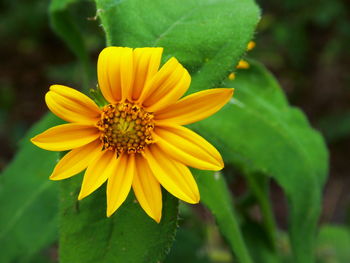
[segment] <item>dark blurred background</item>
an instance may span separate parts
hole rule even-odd
[[[257,46],[250,56],[263,62],[274,74],[285,91],[291,104],[299,107],[305,112],[313,126],[324,134],[330,153],[330,176],[325,189],[322,222],[329,221],[336,223],[342,223],[349,222],[350,184],[349,160],[350,154],[350,46],[350,2],[346,0],[311,0],[307,1],[299,0],[257,0],[264,12],[256,36]]]
[[[349,167],[350,147],[350,47],[350,18],[349,3],[345,0],[284,0],[258,0],[263,14],[255,38],[257,47],[247,55],[264,63],[274,74],[280,82],[286,93],[291,104],[302,108],[310,120],[313,126],[324,134],[330,150],[330,176],[324,192],[323,212],[321,222],[349,223],[350,185]],[[60,39],[51,30],[47,11],[49,2],[40,0],[0,0],[1,15],[0,32],[0,143],[1,147],[0,170],[2,170],[15,154],[19,141],[29,127],[41,117],[46,110],[44,95],[51,84],[59,83],[80,89],[83,82],[82,72],[74,56]],[[86,2],[84,14],[76,18],[85,27],[87,39],[87,47],[91,55],[92,61],[96,61],[98,52],[105,46],[103,32],[95,18],[95,6],[90,2]],[[280,201],[282,193],[277,187],[273,187],[272,197],[277,220],[282,228],[286,221],[285,203]],[[240,180],[231,183],[233,189],[241,188]]]

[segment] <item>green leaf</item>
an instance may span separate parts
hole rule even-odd
[[[136,47],[157,46],[164,47],[164,60],[174,56],[195,76],[196,80],[192,85],[197,87],[208,88],[220,82],[236,64],[245,51],[247,44],[251,39],[259,18],[259,9],[252,0],[185,0],[169,1],[165,4],[163,0],[96,0],[99,16],[106,34],[108,45]]]
[[[236,214],[235,214],[230,194],[227,188],[225,180],[220,173],[207,172],[203,171],[195,170],[194,173],[201,195],[201,202],[212,212],[223,235],[230,245],[232,250],[237,257],[240,263],[252,262],[244,241],[242,235]]]
[[[81,64],[84,71],[83,78],[85,90],[87,90],[90,82],[90,77],[93,72],[93,68],[90,61],[85,42],[80,30],[75,21],[73,15],[69,11],[69,7],[79,2],[84,2],[81,0],[51,0],[49,8],[50,19],[51,25],[53,29],[61,38],[78,59]],[[85,1],[84,6],[88,3]]]
[[[350,262],[350,231],[348,227],[342,226],[331,225],[327,225],[322,227],[320,232],[318,238],[317,254],[319,263],[345,262]]]
[[[30,142],[30,138],[48,128],[59,123],[58,119],[49,113],[30,130],[21,142],[19,150],[15,158],[7,167],[0,177],[0,245],[1,249],[0,258],[0,262],[4,263],[9,262],[29,262],[35,254],[55,241],[57,232],[57,189],[54,185],[48,178],[58,157],[57,153],[44,151],[35,146]]]
[[[269,72],[261,65],[253,62],[249,70],[241,70],[237,73],[237,77],[234,81],[227,80],[222,86],[235,88],[235,96],[219,113],[192,126],[207,138],[211,138],[212,143],[218,147],[223,156],[226,163],[231,163],[238,167],[246,174],[250,174],[271,176],[284,190],[289,202],[290,236],[296,262],[313,262],[313,249],[317,223],[320,211],[321,193],[328,171],[328,153],[323,139],[318,132],[312,129],[301,111],[290,106],[278,84]]]
[[[163,209],[161,222],[158,224],[149,217],[146,214],[135,200],[134,195],[130,193],[128,198],[115,214],[109,218],[106,217],[106,192],[105,187],[102,187],[96,192],[82,201],[77,201],[77,198],[81,182],[80,175],[75,177],[61,182],[61,186],[60,231],[60,262],[63,263],[88,263],[92,262],[107,263],[117,262],[130,263],[143,262],[147,263],[156,262],[160,262],[168,252],[174,240],[177,225],[178,201],[176,198],[163,191]]]

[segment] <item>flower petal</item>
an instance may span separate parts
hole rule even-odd
[[[162,67],[147,84],[144,89],[139,100],[141,104],[146,107],[147,111],[154,112],[159,110],[167,106],[176,102],[188,89],[190,84],[191,78],[187,71],[175,58],[171,58]]]
[[[149,166],[153,173],[153,174],[164,188],[173,195],[182,200],[189,203],[198,203],[200,199],[199,191],[196,183],[190,171],[186,166],[179,162],[174,160],[160,149],[155,143],[147,148],[144,153],[144,156],[147,161]]]
[[[43,149],[54,151],[63,151],[72,149],[80,147],[89,143],[93,141],[98,138],[100,133],[98,129],[90,125],[84,124],[70,123],[56,126],[47,130],[31,139],[31,142],[37,146]]]
[[[134,71],[133,60],[133,50],[130,48],[123,48],[121,53],[120,70],[121,78],[122,96],[122,100],[127,100],[131,101],[133,88],[134,74],[133,76]]]
[[[131,48],[117,47],[108,47],[103,49],[99,56],[97,65],[98,71],[98,78],[99,86],[103,95],[106,99],[108,101],[115,104],[123,99],[131,99],[133,80],[133,53]]]
[[[102,149],[101,145],[101,141],[98,139],[86,145],[72,150],[68,153],[59,161],[50,177],[51,180],[60,180],[68,178],[77,174],[87,168],[92,159],[96,157],[96,156]]]
[[[229,100],[233,94],[233,89],[221,88],[216,89],[211,89],[198,92],[185,97],[176,103],[160,111],[155,114],[155,119],[159,122],[175,123],[181,125],[193,123],[208,117],[216,112],[222,108]]]
[[[161,188],[159,183],[154,176],[148,165],[146,160],[141,156],[137,156],[135,161],[136,163],[136,172],[133,181],[132,186],[135,194],[141,206],[147,214],[157,222],[159,223],[161,219],[162,213],[162,197]]]
[[[156,74],[159,68],[160,63],[163,50],[163,48],[136,48],[134,51],[134,77],[135,75],[134,84],[132,98],[134,101],[138,100],[144,87],[149,80]]]
[[[115,153],[112,151],[106,150],[104,151],[100,151],[90,163],[84,175],[84,180],[83,178],[82,186],[78,198],[79,201],[89,195],[101,186],[108,178],[116,173],[117,162]]]
[[[107,216],[110,217],[120,206],[124,202],[128,195],[130,191],[133,179],[135,172],[135,156],[132,154],[123,154],[118,158],[118,162],[116,166],[116,172],[108,179],[107,190]]]
[[[92,124],[97,122],[100,117],[100,110],[93,100],[92,100],[87,96],[80,92],[74,89],[65,86],[59,85],[52,85],[49,92],[46,93],[45,100],[48,107],[53,113],[62,119],[69,122],[88,123]]]
[[[221,170],[224,166],[222,158],[219,152],[208,142],[205,139],[189,129],[181,126],[177,126],[159,127],[159,126],[155,129],[156,139],[157,143],[162,150],[175,159],[180,162],[186,165],[196,168],[206,170],[215,170],[213,171]]]

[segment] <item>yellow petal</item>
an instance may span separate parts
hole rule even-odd
[[[155,143],[147,148],[144,153],[144,156],[155,177],[165,189],[173,195],[182,200],[189,203],[198,203],[200,198],[200,197],[197,185],[190,171],[186,166],[179,162],[174,160],[160,149]]]
[[[116,173],[116,167],[117,163],[116,156],[114,151],[104,150],[106,151],[100,151],[90,163],[84,175],[81,189],[79,195],[78,199],[80,200],[84,198],[89,195],[97,189],[111,176]]]
[[[185,97],[176,103],[155,114],[155,118],[159,123],[164,122],[170,123],[174,123],[182,125],[193,123],[208,117],[216,112],[222,108],[229,100],[233,94],[233,89],[221,88],[216,89],[211,89],[198,92]]]
[[[101,141],[98,139],[86,145],[72,150],[68,153],[59,161],[50,177],[51,180],[60,180],[68,178],[77,174],[87,168],[92,159],[100,152],[102,148],[101,145]]]
[[[135,161],[136,163],[136,173],[135,173],[132,185],[135,194],[141,206],[147,214],[157,222],[159,223],[161,219],[162,211],[162,197],[161,188],[159,183],[153,175],[145,159],[141,156],[137,156]]]
[[[88,123],[93,124],[97,122],[100,117],[100,110],[96,104],[88,97],[82,93],[74,89],[65,86],[59,85],[52,85],[49,92],[46,94],[45,99],[48,107],[54,114],[63,119],[69,122]]]
[[[70,123],[56,126],[47,130],[31,139],[31,142],[42,149],[54,151],[64,151],[83,146],[93,141],[98,138],[100,133],[98,129],[90,125],[84,124]]]
[[[194,132],[186,128],[181,126],[163,127],[158,126],[155,131],[157,143],[162,150],[175,159],[189,166],[200,169],[207,170],[221,170],[224,166],[222,158],[219,152],[208,142],[205,139]]]
[[[121,56],[120,67],[122,94],[122,100],[127,100],[131,101],[133,88],[133,80],[134,82],[133,75],[134,71],[133,60],[133,50],[130,48],[123,48],[121,52]]]
[[[99,86],[103,95],[107,101],[115,104],[123,99],[131,97],[133,81],[133,53],[131,48],[117,47],[108,47],[101,51],[99,56],[97,65],[98,71],[98,78]]]
[[[176,102],[188,89],[190,84],[191,78],[187,71],[175,58],[171,58],[154,76],[147,84],[144,89],[142,93],[139,101],[145,106],[148,111],[153,112],[157,111],[167,106]]]
[[[138,100],[142,91],[144,87],[147,83],[157,72],[159,68],[160,63],[163,50],[163,48],[136,48],[134,51],[134,84],[132,98],[134,101]]]
[[[128,195],[130,191],[133,179],[135,172],[135,156],[132,154],[123,154],[118,158],[118,162],[116,166],[115,173],[109,177],[107,187],[107,216],[110,217],[120,206],[124,202]]]

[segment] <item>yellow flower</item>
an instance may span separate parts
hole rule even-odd
[[[203,91],[181,98],[189,87],[191,78],[188,72],[175,58],[171,58],[159,69],[163,48],[138,48],[108,47],[101,52],[98,59],[98,81],[102,94],[109,104],[100,108],[87,96],[71,88],[59,85],[51,86],[45,97],[48,108],[55,114],[70,123],[53,127],[34,137],[31,141],[40,148],[53,151],[62,151],[71,150],[59,161],[50,177],[54,181],[68,178],[86,169],[78,199],[80,200],[89,195],[107,181],[107,216],[111,216],[125,200],[132,187],[138,201],[147,214],[157,222],[160,222],[162,211],[161,185],[169,192],[178,198],[189,203],[198,203],[200,198],[196,182],[187,166],[207,170],[221,170],[224,166],[222,158],[218,151],[202,137],[183,126],[203,119],[215,113],[229,100],[233,93],[233,89],[212,89]]]

